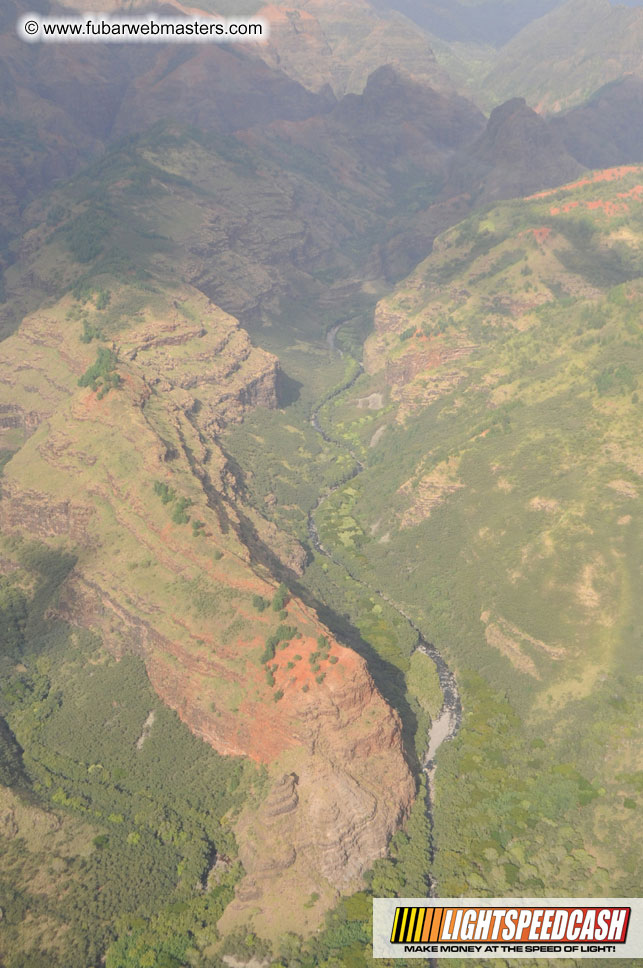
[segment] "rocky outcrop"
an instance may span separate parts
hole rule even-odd
[[[313,929],[340,892],[359,887],[361,875],[382,853],[411,806],[416,787],[404,755],[399,718],[376,690],[362,658],[338,644],[310,609],[294,598],[287,603],[287,620],[270,609],[256,611],[256,597],[273,598],[275,582],[252,558],[260,544],[301,570],[303,550],[244,504],[243,491],[216,439],[222,426],[242,417],[251,405],[276,405],[277,359],[253,346],[237,322],[187,286],[164,291],[160,283],[147,303],[109,333],[119,384],[105,392],[78,385],[78,379],[96,360],[96,343],[82,341],[83,327],[70,297],[27,320],[3,345],[5,353],[0,369],[0,404],[44,414],[5,469],[0,510],[0,530],[72,546],[78,561],[59,594],[56,609],[65,621],[92,629],[116,658],[133,651],[143,659],[156,692],[195,733],[223,754],[247,756],[267,769],[268,796],[246,806],[235,829],[246,874],[227,916],[228,927],[241,922],[272,933],[271,904],[277,890],[304,932]],[[280,623],[282,640],[269,663],[261,657]],[[42,376],[42,399],[27,363],[31,355]],[[124,295],[113,286],[114,304]],[[304,906],[313,893],[318,903]]]
[[[469,343],[458,347],[440,345],[437,340],[434,345],[426,349],[420,348],[418,352],[409,352],[402,359],[386,362],[385,368],[387,384],[395,388],[402,387],[413,380],[417,375],[443,366],[448,363],[461,359],[469,355],[473,347]]]
[[[189,413],[207,436],[216,436],[226,424],[240,420],[247,411],[258,406],[273,408],[277,406],[277,385],[278,361],[272,355],[252,346],[246,332],[240,328],[238,322],[202,298],[199,302],[199,319],[195,322],[186,317],[177,300],[166,315],[148,318],[133,332],[128,332],[118,344],[120,354],[131,361],[150,387],[156,391],[168,394]]]
[[[34,411],[27,410],[15,404],[10,403],[0,404],[0,431],[20,429],[27,435],[38,426],[42,419],[42,414]]]
[[[286,761],[297,766],[287,774],[276,774],[268,794],[257,813],[248,807],[238,825],[242,844],[240,855],[247,873],[242,890],[226,914],[225,924],[241,923],[251,915],[258,930],[270,934],[275,930],[270,924],[274,874],[278,872],[283,904],[297,905],[298,896],[357,889],[362,872],[386,851],[384,846],[405,817],[414,797],[414,780],[401,756],[400,718],[388,708],[374,686],[361,658],[333,643],[331,653],[337,664],[328,665],[323,687],[303,692],[299,674],[292,683],[278,670],[277,684],[284,682],[284,699],[298,743],[305,751],[305,756],[296,760],[292,751]],[[286,651],[284,660],[296,649]]]
[[[90,542],[90,523],[93,513],[92,507],[78,501],[68,500],[56,501],[43,492],[21,486],[14,481],[3,482],[2,497],[0,504],[0,532],[26,532],[39,539],[44,540],[56,537],[68,538],[76,544],[85,545]]]
[[[568,153],[559,131],[551,126],[525,103],[524,98],[514,98],[492,111],[486,129],[476,142],[455,159],[446,191],[450,196],[468,191],[477,205],[524,195],[571,180],[583,171],[584,167]]]

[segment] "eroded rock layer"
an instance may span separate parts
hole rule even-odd
[[[252,345],[236,321],[188,286],[154,290],[130,312],[117,311],[130,304],[134,293],[111,280],[108,312],[104,290],[76,299],[71,295],[27,318],[5,344],[0,370],[0,445],[15,452],[5,471],[0,509],[1,532],[71,547],[79,558],[56,607],[63,618],[96,631],[112,654],[140,654],[156,691],[197,734],[221,753],[245,755],[268,767],[266,796],[246,806],[236,828],[246,875],[227,917],[230,924],[252,920],[268,933],[277,881],[281,900],[311,929],[340,891],[359,886],[361,873],[385,852],[389,838],[407,814],[416,789],[403,754],[399,719],[378,693],[361,657],[335,642],[311,610],[293,598],[279,614],[272,608],[257,609],[257,597],[268,603],[275,595],[274,582],[254,565],[243,539],[250,527],[256,546],[264,546],[296,574],[305,559],[301,547],[245,506],[239,484],[216,440],[219,430],[254,406],[277,406],[277,359]],[[321,897],[314,907],[302,907],[313,891]]]

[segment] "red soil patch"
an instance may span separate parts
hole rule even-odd
[[[89,389],[86,394],[80,398],[79,403],[82,408],[87,412],[95,410],[99,402],[97,393]]]
[[[602,210],[610,217],[630,210],[626,204],[619,204],[612,201],[596,200],[594,201],[585,203],[585,207],[589,210]]]
[[[561,211],[566,214],[571,210],[578,207],[580,203],[577,201],[572,201],[567,203],[561,207],[553,207],[549,210],[551,215],[557,215],[561,213]]]
[[[290,713],[283,699],[277,703],[255,703],[245,700],[240,707],[240,719],[236,733],[240,745],[244,750],[245,754],[258,763],[270,763],[286,750],[299,744],[293,732]]]
[[[540,244],[544,244],[549,238],[552,232],[551,228],[547,227],[541,227],[530,230],[534,237],[536,241]]]
[[[356,655],[349,650],[343,649],[331,642],[329,653],[329,658],[324,660],[318,660],[319,670],[315,672],[309,658],[312,654],[319,651],[319,647],[315,639],[308,637],[291,640],[287,648],[281,651],[278,648],[274,662],[269,665],[278,664],[278,669],[275,675],[277,687],[286,691],[301,691],[304,685],[314,688],[320,685],[316,681],[316,676],[323,673],[329,678],[333,678],[333,673],[337,671],[340,662],[349,663]],[[336,664],[329,661],[331,655],[339,660]],[[301,655],[301,661],[294,661],[296,655]],[[294,666],[289,670],[288,662],[294,662]]]
[[[626,192],[618,193],[618,197],[623,199],[628,198],[636,198],[640,199],[643,198],[643,185],[640,184],[633,187],[630,191]]]
[[[603,211],[607,216],[611,217],[626,214],[630,211],[629,207],[625,201],[619,201],[599,199],[596,200],[579,202],[577,201],[569,202],[561,206],[555,206],[550,209],[550,214],[554,216],[562,213],[566,214],[571,210],[582,205],[587,211]],[[633,198],[634,199],[643,200],[643,186],[636,186],[631,192],[617,194],[619,199]]]
[[[630,174],[641,170],[640,166],[634,165],[630,166],[620,166],[602,170],[585,177],[576,182],[557,188],[537,193],[527,197],[526,200],[532,200],[546,198],[556,194],[561,191],[570,191],[601,182],[611,182],[620,180]]]

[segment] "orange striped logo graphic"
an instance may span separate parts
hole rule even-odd
[[[436,942],[440,940],[440,933],[446,908],[437,907],[397,907],[391,937],[391,943],[425,943]]]

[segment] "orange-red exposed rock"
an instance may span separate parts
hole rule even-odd
[[[295,598],[288,603],[285,621],[271,609],[255,611],[252,596],[273,597],[276,584],[253,561],[242,522],[279,558],[301,571],[304,550],[247,506],[216,438],[221,427],[255,405],[275,406],[277,360],[253,346],[235,321],[187,286],[170,298],[153,300],[109,335],[121,385],[102,393],[78,385],[78,379],[96,359],[96,342],[83,342],[70,297],[26,320],[5,343],[0,370],[0,406],[7,419],[0,428],[0,443],[23,443],[5,469],[0,510],[1,531],[65,545],[77,553],[78,563],[62,589],[57,608],[62,618],[95,631],[116,657],[132,651],[144,659],[153,687],[195,733],[223,754],[244,755],[267,767],[269,787],[264,801],[246,805],[236,829],[246,876],[226,917],[228,926],[242,921],[270,931],[275,890],[293,915],[301,914],[303,930],[312,929],[338,892],[358,887],[362,873],[382,854],[413,801],[415,785],[404,756],[399,716],[384,703],[359,655],[337,643],[311,610]],[[293,629],[267,665],[261,660],[266,641],[283,620]],[[314,909],[302,906],[313,892],[321,896]],[[176,514],[183,497],[191,522]],[[164,485],[170,497],[164,504],[159,486]]]

